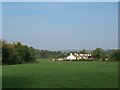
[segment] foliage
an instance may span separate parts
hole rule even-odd
[[[34,49],[25,45],[24,45],[19,42],[15,43],[15,42],[12,44],[8,43],[4,41],[2,43],[2,64],[19,64],[24,63],[35,62],[35,56]]]
[[[42,50],[36,50],[36,58],[61,58],[66,57],[66,54],[61,52],[62,51],[56,51]]]
[[[2,49],[0,47],[0,66],[2,63]]]
[[[94,59],[101,60],[105,60],[106,55],[105,54],[103,49],[101,48],[96,48],[93,52],[92,54]]]
[[[24,63],[35,62],[35,59],[38,58],[61,58],[66,57],[66,54],[61,52],[62,51],[54,51],[44,50],[34,49],[33,47],[29,47],[26,45],[24,45],[19,42],[9,43],[5,41],[2,41],[2,62],[3,66],[5,64],[20,64]]]
[[[87,52],[86,49],[81,50],[79,53],[84,54],[88,53]]]
[[[113,60],[120,60],[120,50],[113,50],[113,53],[112,53],[110,58]]]
[[[60,58],[64,58],[68,56],[70,52],[53,51],[46,50],[42,50],[36,49],[32,47],[28,47],[27,45],[24,45],[19,42],[9,43],[5,41],[1,41],[0,39],[0,56],[3,56],[1,57],[0,58],[0,64],[2,61],[3,66],[5,64],[16,64],[29,63],[36,62],[35,59],[38,58],[53,58],[55,59]],[[97,60],[105,60],[107,58],[110,60],[120,60],[120,50],[108,50],[106,51],[101,48],[95,48],[97,49],[93,50],[92,55],[93,58]],[[84,54],[88,53],[88,51],[84,49],[78,52],[74,51],[71,53],[80,53]],[[2,42],[2,46],[1,48],[1,44]]]

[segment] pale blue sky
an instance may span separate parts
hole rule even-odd
[[[119,0],[1,0],[4,2],[119,2]]]
[[[2,37],[2,3],[0,1],[0,40]]]
[[[94,49],[98,47],[100,47],[104,49],[116,49],[118,46],[118,6],[117,2],[115,3],[91,3],[61,3],[45,3],[41,2],[37,3],[27,3],[23,2],[25,3],[3,3],[3,39],[5,39],[9,42],[19,41],[30,46],[41,49],[56,50],[71,50],[90,49]]]

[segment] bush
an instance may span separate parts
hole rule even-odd
[[[20,42],[15,43],[11,44],[4,41],[2,43],[2,64],[18,64],[27,63],[35,61],[35,52],[34,54],[35,50],[35,49],[31,47],[29,47],[20,43]]]

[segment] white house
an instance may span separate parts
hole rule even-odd
[[[75,54],[70,53],[70,55],[66,58],[69,60],[74,60],[87,59],[92,59],[92,55],[90,54],[81,54],[73,53]]]
[[[70,55],[66,58],[69,60],[76,60],[76,58],[71,52]]]

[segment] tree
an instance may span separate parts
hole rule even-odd
[[[8,46],[6,42],[4,41],[3,40],[2,47],[2,63],[7,64],[8,63],[9,65],[10,61],[9,63],[10,55],[10,49],[9,51]]]
[[[93,58],[94,58],[98,60],[101,60],[99,59],[104,60],[105,60],[106,55],[105,54],[103,49],[101,48],[97,48],[92,52]]]
[[[79,53],[84,54],[88,53],[87,52],[86,49],[81,50]]]
[[[33,47],[29,47],[26,45],[21,44],[20,42],[15,42],[17,43],[14,42],[13,44],[5,42],[6,41],[3,41],[2,46],[2,64],[19,64],[23,63],[36,62],[35,59],[35,49]]]
[[[113,52],[111,56],[111,59],[114,60],[120,60],[120,50],[113,50]]]

